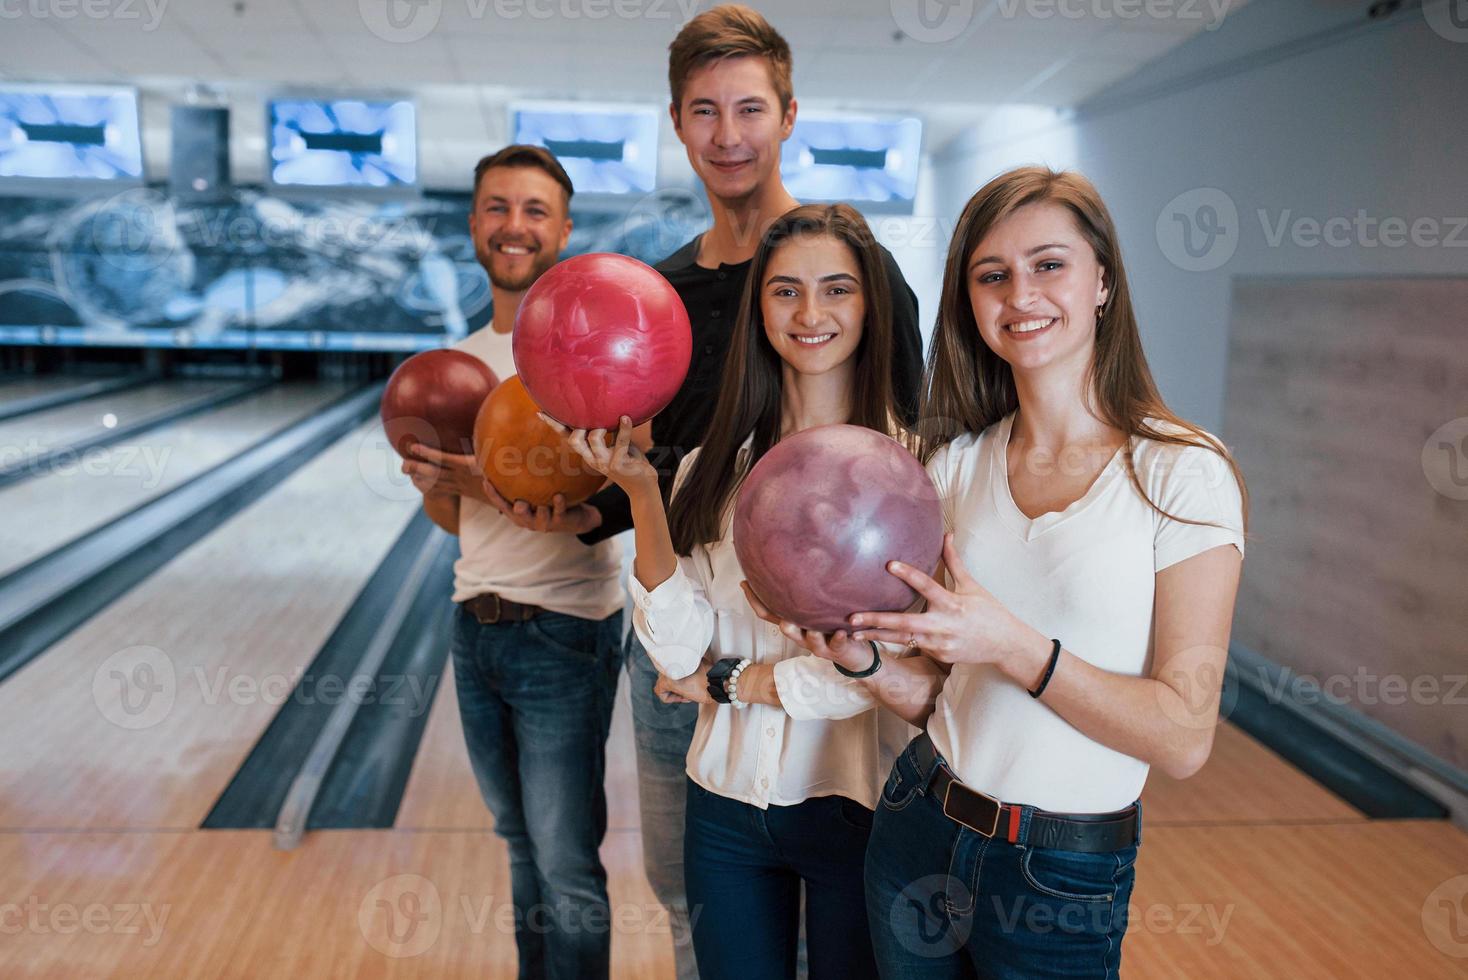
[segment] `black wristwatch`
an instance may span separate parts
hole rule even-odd
[[[855,679],[864,678],[872,675],[878,671],[882,664],[879,648],[875,642],[868,640],[873,653],[873,663],[862,671],[854,672],[832,662],[835,669],[844,676]]]
[[[740,658],[729,657],[717,660],[709,669],[707,676],[707,688],[714,701],[721,704],[730,704],[731,700],[726,690],[725,682],[740,662]]]

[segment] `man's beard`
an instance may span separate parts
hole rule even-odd
[[[542,251],[533,252],[531,267],[522,275],[510,277],[496,271],[494,262],[495,254],[493,246],[489,246],[479,257],[480,263],[488,275],[494,287],[511,292],[522,292],[529,288],[542,274],[554,264],[555,258]]]

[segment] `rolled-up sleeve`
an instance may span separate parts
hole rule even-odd
[[[649,656],[660,672],[672,679],[680,679],[694,673],[699,667],[713,639],[715,616],[694,570],[689,567],[697,559],[680,557],[678,567],[669,578],[650,591],[645,589],[634,575],[630,577],[629,588],[633,603],[633,627]]]
[[[849,678],[840,673],[833,662],[812,654],[785,658],[774,665],[775,684],[783,708],[790,717],[797,720],[837,720],[851,717],[880,706],[879,701],[860,679]],[[879,643],[883,660],[894,660],[911,654],[905,648],[885,643]]]

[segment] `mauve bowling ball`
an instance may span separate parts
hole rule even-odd
[[[805,430],[781,440],[760,459],[739,490],[732,531],[735,549],[746,578],[761,601],[783,620],[826,633],[849,628],[848,617],[857,611],[904,611],[918,594],[886,569],[887,562],[897,559],[930,574],[936,567],[942,550],[943,524],[937,491],[921,464],[898,442],[874,430],[852,425],[828,425]]]
[[[513,335],[513,354],[517,370],[532,398],[551,417],[574,429],[616,428],[623,414],[639,425],[663,410],[681,386],[691,363],[692,341],[688,315],[676,291],[660,273],[636,259],[611,253],[591,253],[564,260],[541,275],[526,294],[517,313]]]
[[[471,453],[475,419],[482,404],[499,382],[493,371],[480,359],[459,350],[441,349],[421,352],[407,359],[390,376],[381,401],[381,416],[390,444],[403,458],[411,457],[410,447],[415,441],[444,452],[462,454]]]
[[[583,502],[599,489],[606,478],[590,468],[563,437],[538,417],[539,408],[529,395],[518,376],[510,376],[484,402],[474,425],[474,454],[486,478],[504,498],[512,502],[522,499],[535,506],[550,506],[555,493],[563,493],[567,507]]]

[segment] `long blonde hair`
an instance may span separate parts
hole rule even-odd
[[[1088,386],[1094,397],[1093,409],[1102,421],[1128,435],[1123,455],[1132,483],[1150,507],[1167,517],[1189,524],[1209,523],[1178,518],[1162,510],[1148,495],[1135,468],[1131,436],[1169,444],[1207,448],[1226,460],[1241,491],[1245,529],[1248,521],[1248,492],[1238,465],[1221,442],[1169,410],[1158,391],[1143,352],[1114,224],[1094,185],[1079,173],[1030,166],[1014,169],[995,177],[970,198],[959,220],[948,250],[933,343],[926,366],[919,426],[922,457],[926,463],[938,449],[963,432],[979,432],[1018,409],[1019,402],[1012,368],[982,341],[969,295],[966,269],[969,258],[994,225],[1028,204],[1052,203],[1065,207],[1094,251],[1110,292],[1098,318]],[[1162,431],[1150,419],[1184,431]]]

